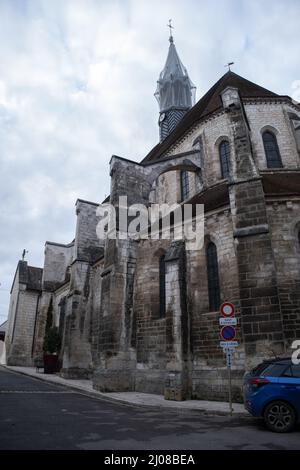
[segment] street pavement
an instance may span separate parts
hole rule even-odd
[[[247,416],[209,416],[186,410],[182,413],[164,409],[147,409],[136,406],[110,402],[99,398],[90,397],[78,391],[55,384],[50,384],[0,367],[0,450],[99,450],[160,450],[217,450],[221,449],[252,450],[256,449],[277,450],[300,450],[300,428],[289,434],[275,434],[266,430],[260,421]]]

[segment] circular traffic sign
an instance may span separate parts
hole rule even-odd
[[[234,305],[232,303],[226,302],[222,304],[220,308],[220,311],[223,317],[231,317],[234,315],[235,311]]]
[[[235,339],[236,335],[236,331],[234,327],[230,326],[225,326],[221,329],[220,334],[221,338],[226,341],[231,341]]]

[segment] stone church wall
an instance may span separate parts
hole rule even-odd
[[[219,322],[220,313],[209,311],[207,275],[206,246],[209,241],[214,242],[217,248],[221,297],[221,301],[230,301],[234,303],[237,311],[236,315],[239,322],[237,339],[240,344],[233,358],[233,388],[236,398],[240,398],[241,379],[244,368],[244,352],[240,327],[239,300],[239,284],[237,270],[237,262],[233,234],[233,230],[230,211],[226,209],[207,216],[205,223],[205,242],[203,248],[198,251],[187,251],[187,269],[188,303],[191,314],[191,343],[193,363],[192,370],[192,397],[202,399],[223,399],[227,396],[227,372],[224,355],[219,345],[220,338],[219,333],[220,329]]]
[[[104,260],[103,258],[95,264],[92,269],[91,282],[91,295],[89,299],[88,307],[90,310],[91,325],[90,336],[92,357],[93,363],[93,367],[96,368],[100,365],[99,340],[101,329],[101,325],[100,321],[101,317],[101,306],[102,284],[102,277],[101,275],[103,270]]]
[[[244,105],[251,130],[251,139],[254,159],[256,164],[261,171],[267,168],[267,164],[262,137],[262,130],[269,129],[275,133],[280,151],[282,162],[284,168],[296,168],[300,166],[300,161],[296,146],[296,142],[292,132],[291,125],[284,112],[286,105],[279,103],[251,103]]]
[[[18,267],[16,273],[11,291],[10,298],[9,310],[8,314],[7,327],[5,339],[6,349],[6,355],[8,358],[13,335],[14,326],[16,319],[16,314],[18,307],[18,299],[20,286],[19,282]]]
[[[300,221],[300,201],[275,201],[267,205],[268,220],[270,225],[272,244],[275,256],[278,285],[286,344],[287,349],[291,346],[293,340],[300,339],[300,245],[299,241]]]
[[[6,344],[6,350],[7,364],[17,366],[33,366],[33,361],[32,356],[35,326],[39,296],[38,292],[26,290],[26,287],[21,284],[19,288],[19,292],[13,328],[11,335],[7,337]]]
[[[136,325],[136,341],[137,361],[135,379],[135,390],[140,391],[149,390],[149,393],[163,393],[164,388],[166,361],[166,321],[165,317],[160,318],[159,283],[159,259],[166,251],[170,243],[169,240],[161,241],[142,240],[139,244],[137,255],[137,260],[134,301],[134,310]]]
[[[99,205],[98,204],[78,199],[76,203],[76,212],[77,216],[76,231],[74,253],[74,259],[77,259],[81,261],[86,261],[93,264],[103,252],[104,240],[100,241],[96,233],[96,229],[99,219],[96,213]]]
[[[57,288],[68,279],[69,273],[67,271],[69,266],[72,261],[74,254],[74,244],[72,243],[67,245],[50,242],[46,242],[45,247],[44,266],[42,282],[42,293],[40,301],[35,332],[34,349],[34,358],[41,358],[43,355],[43,347],[47,317],[49,313],[49,310],[53,308],[54,293]]]
[[[172,146],[170,150],[163,156],[169,156],[183,152],[187,152],[193,150],[194,148],[193,144],[197,138],[201,137],[202,141],[201,151],[202,153],[201,161],[202,159],[202,168],[204,183],[209,186],[217,181],[222,179],[218,149],[218,145],[223,138],[227,138],[230,142],[232,140],[229,131],[226,113],[222,112],[197,125],[185,136]]]

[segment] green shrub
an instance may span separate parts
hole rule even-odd
[[[48,329],[47,330],[45,334],[43,349],[45,353],[53,354],[59,352],[61,345],[61,338],[57,327],[52,327]]]

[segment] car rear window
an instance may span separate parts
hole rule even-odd
[[[259,376],[262,372],[262,371],[266,369],[270,364],[269,362],[263,362],[265,363],[261,363],[255,367],[255,368],[251,370],[251,374],[255,376]]]
[[[264,370],[260,372],[260,375],[265,376],[280,377],[287,368],[288,366],[288,364],[273,363],[268,365],[267,366]]]
[[[298,365],[293,365],[291,366],[292,372],[293,377],[300,378],[300,364]]]

